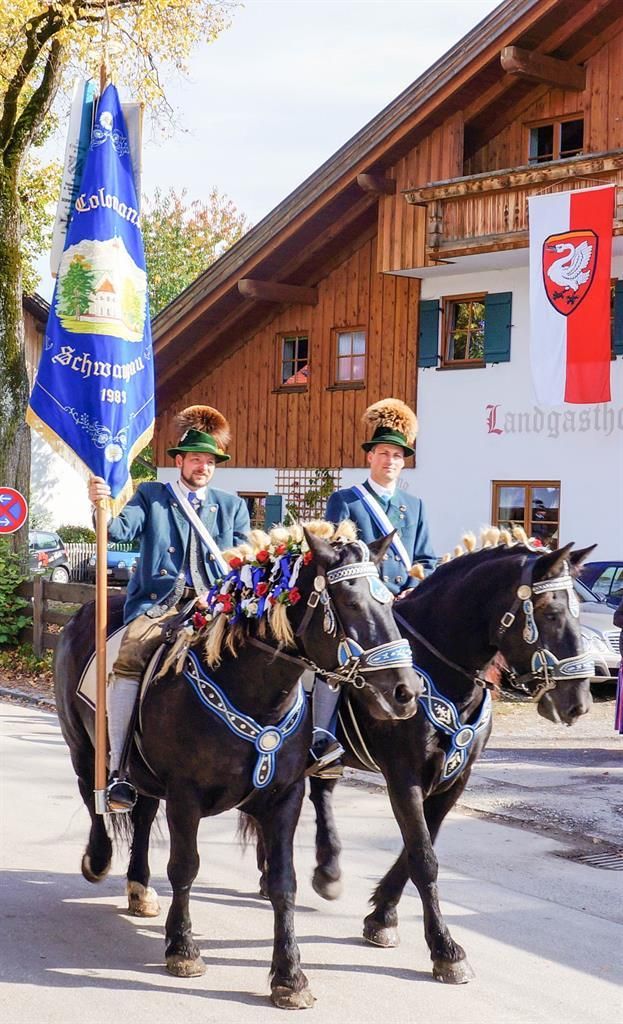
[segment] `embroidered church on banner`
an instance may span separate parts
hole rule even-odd
[[[531,329],[530,342],[532,373],[538,403],[545,406],[610,402],[611,329],[610,324],[610,290],[612,235],[615,187],[605,186],[529,198],[530,246],[530,309]]]

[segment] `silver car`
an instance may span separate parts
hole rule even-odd
[[[580,581],[576,579],[573,584],[580,603],[580,624],[585,646],[595,661],[595,682],[613,681],[617,675],[621,658],[619,646],[620,629],[613,624],[614,609],[598,599],[593,592]]]

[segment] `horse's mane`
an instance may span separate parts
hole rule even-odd
[[[492,526],[481,527],[479,538],[471,531],[464,533],[459,544],[457,544],[451,553],[447,552],[440,558],[437,569],[455,562],[462,557],[475,554],[482,556],[484,552],[497,551],[496,557],[500,557],[500,552],[509,553],[543,553],[549,549],[542,547],[534,538],[530,539],[523,528],[515,526],[512,531]],[[419,563],[415,563],[410,570],[410,575],[417,579],[424,580],[425,576],[423,568]]]
[[[261,530],[251,530],[243,544],[223,551],[223,557],[230,567],[230,572],[212,587],[207,598],[208,607],[199,630],[198,639],[203,641],[205,658],[210,667],[219,666],[224,646],[234,657],[255,623],[259,638],[269,635],[281,646],[294,646],[294,636],[288,619],[287,608],[300,599],[296,584],[300,569],[312,558],[304,531],[333,544],[343,544],[356,540],[356,526],[347,519],[337,525],[321,519],[286,526],[275,526],[268,533]]]

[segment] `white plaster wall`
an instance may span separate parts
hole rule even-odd
[[[425,500],[436,550],[443,551],[455,544],[464,529],[475,529],[491,521],[492,480],[561,480],[560,540],[574,540],[579,546],[599,542],[597,557],[623,557],[623,359],[611,364],[612,402],[597,406],[567,406],[540,410],[536,407],[530,372],[528,266],[510,269],[432,278],[422,282],[422,300],[473,292],[513,292],[511,362],[481,368],[450,371],[420,368],[418,383],[419,437],[417,447],[416,489]],[[498,434],[487,432],[487,406],[495,406]],[[612,276],[623,276],[623,260],[615,259]]]
[[[56,530],[60,525],[71,525],[92,527],[91,507],[88,500],[86,479],[55,453],[36,431],[31,430],[31,485],[29,513],[29,525],[33,528]]]

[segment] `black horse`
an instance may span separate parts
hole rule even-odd
[[[271,1001],[283,1008],[306,1008],[314,1003],[300,961],[294,929],[295,880],[292,845],[304,793],[304,771],[312,730],[299,676],[308,665],[337,682],[355,684],[372,718],[406,718],[415,713],[422,683],[412,669],[409,645],[401,638],[389,605],[374,598],[374,576],[388,543],[380,542],[369,550],[338,529],[332,543],[307,531],[308,553],[304,553],[300,526],[274,543],[266,536],[230,555],[231,574],[209,596],[212,609],[219,610],[188,652],[148,689],[141,704],[139,735],[130,760],[130,774],[140,794],[131,816],[133,838],[127,879],[130,912],[151,917],[158,912],[157,897],[149,887],[148,841],[160,799],[165,799],[170,838],[168,875],[174,893],[166,924],[166,967],[173,975],[190,977],[206,970],[190,928],[189,893],[199,867],[197,832],[200,819],[242,806],[261,836],[267,864],[266,890],[274,909],[275,928],[271,976]],[[75,692],[93,646],[94,608],[86,605],[64,629],[55,660],[56,697],[60,724],[92,823],[81,870],[88,881],[99,881],[110,867],[112,848],[105,821],[94,809],[94,714]]]
[[[570,546],[541,556],[524,545],[503,545],[468,554],[442,565],[393,609],[400,628],[411,644],[415,663],[428,677],[427,691],[420,701],[423,711],[409,721],[388,726],[373,719],[355,691],[345,693],[340,714],[339,736],[347,751],[346,765],[384,774],[392,807],[404,840],[404,850],[371,895],[372,912],[365,918],[363,936],[372,944],[387,947],[398,945],[397,906],[408,878],[412,879],[422,899],[425,935],[433,963],[434,978],[457,985],[474,977],[463,950],[452,938],[440,912],[437,888],[438,863],[432,847],[444,818],[459,798],[491,732],[491,704],[482,672],[500,651],[509,667],[510,683],[536,700],[539,713],[551,721],[571,725],[590,709],[592,701],[588,678],[594,670],[583,652],[572,578],[591,548],[573,553]],[[341,890],[340,847],[330,798],[336,781],[311,779],[311,798],[317,814],[317,863],[312,886],[323,898],[336,899]]]

